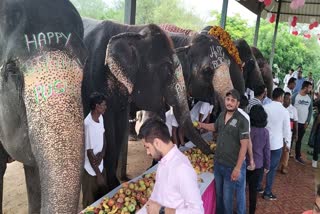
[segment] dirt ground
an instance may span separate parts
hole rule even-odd
[[[4,177],[4,193],[3,210],[4,214],[24,214],[28,213],[28,209],[27,196],[23,166],[20,162],[15,162],[8,165],[6,173]],[[151,165],[152,159],[147,156],[142,143],[138,141],[129,141],[129,144],[127,173],[129,178],[134,178],[142,173]]]

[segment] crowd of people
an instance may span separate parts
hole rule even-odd
[[[311,76],[304,78],[302,74],[302,69],[300,66],[297,71],[290,70],[283,80],[283,88],[279,87],[279,79],[276,79],[271,99],[267,97],[266,85],[256,86],[253,91],[254,95],[249,99],[234,89],[227,93],[224,100],[225,108],[212,122],[210,118],[214,108],[211,104],[199,101],[190,109],[192,121],[196,121],[199,132],[211,131],[216,134],[216,146],[214,171],[216,191],[216,213],[233,213],[233,202],[236,201],[237,214],[245,214],[247,209],[246,204],[246,186],[248,186],[249,200],[249,214],[255,213],[258,195],[260,192],[265,200],[276,200],[277,196],[273,193],[273,186],[278,169],[283,174],[291,173],[288,167],[289,157],[294,157],[296,162],[304,165],[305,161],[301,154],[301,145],[306,129],[310,125],[313,109],[313,81]],[[148,203],[141,209],[140,213],[203,213],[203,207],[195,173],[189,161],[179,150],[179,146],[184,146],[185,138],[175,118],[171,108],[166,114],[166,122],[156,118],[147,120],[140,129],[140,136],[143,140],[148,155],[159,161],[155,188]],[[103,95],[93,94],[91,98],[91,112],[85,120],[85,143],[86,147],[85,164],[85,172],[83,176],[83,204],[85,208],[106,193],[103,189],[105,172],[103,168],[103,157],[105,150],[103,120],[102,115],[106,109],[106,105]],[[312,167],[317,167],[319,145],[318,140],[318,133],[320,121],[320,116],[316,116],[314,124],[312,128],[314,149]],[[184,183],[189,188],[182,188]]]

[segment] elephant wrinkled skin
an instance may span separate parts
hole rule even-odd
[[[83,24],[77,11],[68,0],[58,0],[54,1],[44,0],[1,0],[0,5],[0,139],[4,147],[12,158],[23,163],[25,171],[29,204],[29,213],[77,213],[80,190],[80,178],[83,167],[83,117],[81,101],[82,68],[85,60],[86,51],[82,42],[83,34]]]

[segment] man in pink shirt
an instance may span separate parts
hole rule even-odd
[[[140,129],[139,136],[143,142],[148,155],[152,156],[154,159],[159,161],[159,163],[156,174],[156,182],[153,191],[149,200],[144,207],[138,211],[138,214],[203,214],[204,212],[203,204],[200,193],[197,181],[197,176],[188,158],[178,150],[177,146],[172,143],[168,129],[164,122],[155,118],[151,118],[144,123]]]

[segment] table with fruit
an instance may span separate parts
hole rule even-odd
[[[142,175],[135,178],[128,182],[123,183],[119,186],[110,192],[105,196],[94,203],[81,212],[83,214],[129,214],[136,213],[148,200],[151,195],[153,187],[155,183],[155,177],[157,166],[157,165],[151,168]],[[198,176],[198,182],[201,195],[208,189],[209,185],[213,185],[214,176],[213,173],[214,162],[213,161],[213,154],[209,155],[204,154],[197,148],[183,147],[179,149],[188,157]],[[209,143],[212,150],[216,149],[215,148],[215,144],[211,141]],[[192,144],[188,144],[192,146]],[[205,203],[204,206],[206,208]]]

